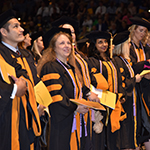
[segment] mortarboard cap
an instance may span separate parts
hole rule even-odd
[[[15,18],[15,15],[12,9],[10,9],[6,11],[0,15],[0,28],[2,28],[4,24],[8,22],[10,19]]]
[[[67,16],[62,16],[62,17],[53,22],[52,21],[52,26],[55,27],[59,27],[60,25],[69,24],[72,26],[73,26],[74,29],[77,34],[79,29],[79,25],[78,21],[75,20]]]
[[[85,37],[86,38],[81,39],[77,41],[77,44],[84,44],[89,41],[89,39]]]
[[[45,33],[42,37],[43,37],[43,42],[45,50],[49,45],[50,42],[54,35],[60,32],[64,32],[70,34],[71,36],[71,32],[70,29],[61,28],[53,27]]]
[[[43,33],[42,31],[34,33],[30,36],[32,39],[31,43],[33,44],[34,40],[35,40],[44,34]]]
[[[79,49],[82,49],[83,46],[86,45],[87,42],[89,42],[89,39],[88,38],[85,38],[81,39],[77,41],[77,45]]]
[[[116,35],[113,39],[113,44],[116,45],[120,44],[126,41],[129,37],[130,32],[127,30],[128,31],[121,32],[117,34]]]
[[[143,26],[149,29],[150,29],[150,22],[144,18],[142,18],[135,16],[137,17],[134,17],[130,18],[130,20],[133,24]]]
[[[30,32],[28,30],[24,28],[23,36],[24,34],[24,36],[28,33]]]
[[[88,38],[90,39],[88,40],[90,40],[95,43],[96,43],[96,40],[99,39],[110,39],[111,38],[111,34],[109,32],[103,31],[94,31],[89,33],[85,36]]]

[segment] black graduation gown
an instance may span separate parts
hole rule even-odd
[[[74,99],[74,87],[71,78],[68,73],[60,63],[56,60],[55,61],[46,63],[43,67],[40,74],[41,78],[48,89],[53,99],[53,103],[49,105],[49,108],[51,116],[51,124],[50,143],[50,150],[69,150],[70,148],[70,139],[72,126],[74,114],[75,109],[76,111],[77,105],[73,103],[68,99]],[[74,68],[71,66],[72,71],[74,72]],[[77,89],[80,87],[76,87]],[[48,76],[47,77],[47,78],[44,77]]]
[[[123,121],[121,123],[120,135],[121,141],[121,148],[124,149],[133,149],[138,145],[137,140],[137,116],[134,117],[133,112],[133,90],[135,87],[136,82],[135,81],[135,77],[131,77],[130,73],[128,68],[124,62],[120,57],[117,56],[113,58],[116,62],[118,68],[116,69],[120,70],[122,77],[122,86],[125,88],[126,94],[127,95],[125,103],[122,104],[122,105],[124,109],[127,114],[127,118]],[[125,61],[127,62],[126,59]]]
[[[37,150],[48,149],[49,147],[49,142],[48,140],[50,136],[50,119],[49,115],[45,112],[45,115],[40,117],[41,126],[42,130],[41,136],[36,137],[34,143],[34,149]],[[37,70],[35,64],[34,59],[32,55],[29,51],[24,49],[20,49],[21,55],[22,60],[26,60],[29,66],[29,71],[31,71],[31,75],[30,76],[32,82],[33,80],[33,86],[35,86],[40,81],[41,81],[38,75],[37,74]],[[19,57],[15,55],[17,54],[15,53],[12,54],[14,55],[18,58]]]
[[[111,73],[108,69],[108,68],[107,66],[107,70],[109,74],[108,76],[109,78],[112,77],[112,81],[110,83],[108,82],[111,86],[112,83],[112,88],[108,89],[112,92],[117,93],[115,94],[122,93],[122,98],[125,98],[126,100],[126,94],[125,89],[121,86],[122,84],[122,78],[120,72],[117,68],[117,66],[116,62],[114,58],[110,59],[111,63],[109,61],[105,62],[105,65],[109,63],[109,67],[111,71]],[[110,111],[109,114],[110,114],[109,117],[108,124],[106,130],[107,128],[107,150],[115,149],[116,150],[120,150],[121,148],[121,141],[120,134],[121,122],[123,121],[119,121],[120,125],[120,128],[114,132],[112,132],[111,119],[113,120],[113,118],[111,118],[111,114],[112,114],[114,110],[110,109],[108,110]],[[126,111],[124,109],[125,113],[121,111],[121,116],[125,115]],[[117,97],[116,102],[117,105],[117,101],[120,101],[119,97]],[[122,103],[121,106],[122,108]],[[114,117],[116,117],[115,115]]]
[[[91,80],[89,72],[88,64],[85,56],[81,54],[81,56],[79,53],[75,52],[75,60],[76,64],[79,69],[83,79],[83,83],[82,88],[83,98],[87,100],[87,96],[86,95],[90,90],[90,86]],[[88,130],[87,131],[87,135],[86,137],[84,132],[82,132],[81,141],[81,149],[84,150],[91,150],[92,144],[91,146],[90,138],[92,126],[91,125],[91,110],[89,110],[89,112],[84,115],[84,118],[82,115],[82,131]],[[84,125],[83,121],[85,122],[86,126],[86,127]],[[87,129],[83,129],[85,128],[86,128]]]
[[[90,70],[91,76],[91,83],[96,87],[97,82],[92,76],[93,73],[102,73],[104,77],[105,77],[108,82],[109,86],[109,90],[112,92],[115,92],[115,88],[117,88],[117,93],[123,93],[124,97],[125,95],[124,89],[120,86],[118,86],[122,83],[120,74],[119,73],[117,69],[116,77],[113,71],[115,69],[109,63],[109,61],[103,61],[96,59],[92,57],[90,59],[89,57],[89,62],[88,62]],[[99,149],[103,150],[107,147],[108,150],[115,149],[115,150],[120,149],[120,142],[119,131],[115,131],[114,133],[111,132],[111,128],[110,117],[109,117],[107,125],[105,126],[104,127],[102,133],[98,134],[97,134],[93,131],[93,141],[94,148],[95,150]],[[106,112],[103,113],[104,117],[103,121],[104,125],[105,125],[106,119]],[[114,60],[113,60],[111,60],[115,68],[116,65]],[[109,115],[110,115],[112,111],[110,108],[109,111]],[[117,87],[115,87],[115,82],[117,82]],[[117,81],[114,80],[117,79]]]
[[[130,57],[132,64],[131,64],[133,69],[134,69],[135,74],[140,73],[143,71],[144,66],[145,62],[144,58],[140,58],[143,60],[139,61],[138,60],[137,55],[134,49],[133,43],[132,45],[131,43],[130,52]],[[135,45],[137,49],[138,52],[138,49],[136,45]],[[149,55],[147,52],[147,57]],[[144,52],[145,54],[145,51]],[[146,55],[145,56],[146,58]]]
[[[20,50],[22,57],[23,58],[25,58],[26,59],[31,71],[33,77],[34,85],[36,85],[40,80],[40,79],[37,74],[37,70],[35,65],[33,56],[30,54],[31,53],[27,51],[29,50],[21,49]]]
[[[138,110],[138,137],[139,143],[141,143],[147,141],[150,137],[150,127],[149,129],[150,123],[149,115],[150,105],[150,94],[149,90],[150,84],[150,80],[146,79],[147,78],[142,78],[141,82],[137,84],[136,85],[137,92],[138,98],[137,104],[139,112]],[[133,43],[130,48],[130,56],[133,64],[133,68],[135,72],[136,73],[134,74],[139,73],[144,69],[144,65],[147,64],[146,60],[149,59],[150,59],[150,48],[148,46],[144,47],[145,61],[143,61],[138,62],[137,55],[133,46]],[[136,48],[138,47],[135,44]],[[143,60],[143,58],[141,59]]]
[[[90,76],[91,80],[91,84],[95,87],[97,87],[98,82],[96,78],[92,75],[98,73],[102,73],[106,79],[107,81],[108,77],[108,76],[106,68],[103,64],[101,60],[98,60],[93,57],[91,57],[87,59],[88,64],[89,68]],[[92,140],[93,150],[99,150],[97,149],[104,150],[105,150],[106,144],[105,146],[106,142],[106,136],[105,131],[106,133],[105,126],[105,125],[104,126],[102,132],[98,134],[96,133],[94,133],[96,132],[92,130]],[[107,113],[102,111],[101,112],[104,117],[102,120],[103,124],[105,124],[105,123],[106,119],[106,115]],[[94,125],[93,121],[92,124],[93,125]]]
[[[1,96],[3,100],[1,100],[0,107],[1,107],[0,118],[0,133],[1,149],[4,150],[8,149],[9,150],[11,149],[11,139],[14,138],[11,134],[12,132],[11,133],[12,124],[11,126],[12,119],[11,121],[12,115],[11,117],[12,111],[12,101],[13,101],[10,97],[13,88],[13,84],[9,85],[5,82],[4,82],[1,77],[1,81],[0,82],[2,82],[1,87]],[[34,139],[34,135],[31,127],[28,131],[27,129],[25,121],[25,112],[23,106],[22,101],[20,101],[20,109],[19,128],[19,137],[20,149],[25,150],[30,150],[30,144],[33,143]],[[22,69],[21,65],[18,64],[15,58],[12,57],[10,53],[11,50],[10,50],[2,44],[0,42],[0,53],[6,62],[15,68],[17,78],[23,75],[25,78],[30,79],[28,78],[26,70]],[[30,118],[28,121],[31,122]]]

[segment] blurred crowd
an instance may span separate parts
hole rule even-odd
[[[1,62],[0,85],[0,136],[1,146],[0,150],[10,149],[17,150],[25,150],[29,149],[42,150],[109,150],[140,150],[144,147],[146,150],[150,150],[150,94],[149,90],[150,82],[150,18],[149,10],[150,2],[149,0],[140,1],[116,0],[68,0],[70,1],[60,0],[51,1],[45,0],[6,0],[0,3],[0,58]],[[9,68],[13,68],[14,76],[9,73]],[[106,95],[108,103],[105,103]]]
[[[46,31],[51,28],[51,23],[57,19],[64,15],[72,18],[78,20],[79,24],[79,30],[78,39],[82,39],[85,35],[87,33],[94,30],[105,31],[110,31],[113,35],[118,32],[125,31],[132,24],[128,19],[138,14],[141,17],[145,18],[149,21],[150,15],[148,9],[150,5],[150,1],[146,0],[142,1],[138,0],[139,1],[132,0],[134,1],[124,0],[100,0],[102,1],[94,0],[71,0],[67,1],[63,0],[26,0],[6,0],[0,2],[0,8],[1,6],[0,13],[1,13],[9,9],[9,8],[13,8],[16,12],[18,19],[22,24],[24,28],[28,30],[30,34],[41,31],[45,32]]]

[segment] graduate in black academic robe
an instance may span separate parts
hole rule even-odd
[[[18,61],[22,66],[22,67],[26,68],[27,71],[31,81],[32,81],[33,86],[36,86],[41,81],[38,75],[37,74],[37,70],[35,65],[36,65],[35,59],[31,53],[27,48],[29,46],[31,46],[31,40],[32,40],[32,44],[35,39],[39,38],[36,42],[40,42],[38,44],[42,50],[44,46],[42,41],[39,40],[42,39],[41,34],[43,33],[35,33],[32,37],[32,39],[30,38],[29,33],[27,33],[26,29],[24,32],[25,37],[24,41],[20,42],[18,45],[19,50],[20,54],[20,55],[17,54],[12,51],[11,50],[11,55],[13,55]],[[45,106],[41,105],[38,105],[38,110],[40,117],[41,125],[42,129],[42,133],[40,137],[37,137],[35,138],[34,147],[35,150],[42,150],[43,146],[45,148],[43,149],[48,149],[48,145],[50,143],[46,140],[49,139],[49,134],[47,134],[46,135],[46,130],[49,133],[50,127],[50,119],[48,113],[44,111]],[[39,97],[42,98],[42,96]],[[39,37],[40,35],[40,38]]]
[[[53,22],[52,25],[54,27],[60,27],[70,29],[72,37],[72,42],[75,58],[75,59],[77,66],[79,69],[83,79],[83,95],[84,99],[86,99],[92,101],[99,101],[97,95],[90,91],[90,82],[91,84],[90,78],[88,65],[86,61],[84,60],[85,58],[84,54],[78,49],[76,39],[79,29],[79,25],[78,21],[75,20],[71,18],[66,16],[62,16],[62,17]],[[92,128],[92,126],[90,126],[91,122],[90,123],[91,117],[91,112],[89,109],[89,113],[85,114],[83,118],[82,114],[81,117],[83,121],[83,127],[85,127],[88,132],[88,134],[82,133],[81,139],[82,143],[82,149],[91,149],[90,141],[90,137],[88,137],[92,134],[90,132]],[[86,126],[84,125],[85,123],[86,125]]]
[[[135,75],[134,72],[134,71],[130,63],[129,51],[130,45],[129,35],[129,31],[125,31],[125,32],[118,33],[114,38],[113,40],[113,44],[115,45],[113,52],[114,56],[114,60],[115,60],[117,65],[117,69],[120,70],[122,78],[122,87],[125,88],[126,94],[127,95],[126,100],[122,105],[127,115],[127,118],[123,121],[121,123],[120,135],[121,141],[121,149],[134,149],[139,146],[139,144],[137,138],[137,123],[138,125],[137,118],[138,120],[137,115],[137,96],[135,87],[136,83],[136,82],[140,82],[142,78],[139,74]]]
[[[1,145],[1,149],[17,149],[15,150],[24,149],[29,149],[33,148],[34,137],[40,135],[41,133],[41,127],[38,113],[35,98],[33,87],[29,77],[28,77],[26,69],[22,72],[22,66],[18,64],[17,60],[11,54],[11,50],[17,50],[17,44],[24,39],[23,33],[23,29],[20,27],[20,23],[18,21],[14,16],[13,11],[9,10],[0,15],[0,21],[1,37],[0,50],[1,58],[13,67],[15,68],[16,76],[18,78],[20,77],[24,79],[21,79],[26,81],[26,85],[28,90],[25,94],[21,95],[13,94],[16,96],[12,98],[11,98],[9,93],[9,100],[7,96],[4,102],[6,106],[2,113],[0,121],[2,122],[1,127],[1,136],[2,134],[0,141],[2,142]],[[17,79],[13,76],[11,80],[13,84],[17,82]],[[19,28],[13,28],[15,23],[15,25]],[[0,106],[4,107],[4,103]],[[17,91],[20,90],[18,86]],[[12,87],[12,83],[10,86]],[[6,28],[7,25],[7,30]],[[5,83],[3,80],[2,81]]]
[[[129,29],[131,37],[131,42],[130,55],[134,70],[136,73],[140,73],[142,70],[150,68],[149,67],[149,61],[150,55],[148,46],[144,46],[146,45],[146,39],[148,34],[148,30],[150,25],[150,22],[147,20],[143,18],[138,17],[134,17],[130,19],[133,24]],[[139,143],[141,143],[145,142],[145,145],[146,149],[149,149],[149,143],[147,143],[150,137],[150,131],[149,127],[150,123],[149,116],[149,108],[150,110],[149,104],[150,100],[149,99],[149,90],[148,90],[150,86],[149,75],[145,75],[141,82],[139,82],[141,83],[136,85],[138,92],[139,96],[138,94],[139,115],[140,119],[139,120],[139,133],[138,140],[139,138]],[[141,65],[136,65],[137,61],[141,63]]]
[[[92,32],[87,35],[91,42],[89,48],[89,52],[88,56],[89,56],[88,62],[90,70],[91,76],[91,82],[95,87],[96,83],[97,82],[99,82],[98,80],[96,81],[92,78],[93,74],[98,73],[102,73],[102,74],[106,79],[108,83],[108,90],[115,93],[124,93],[123,96],[125,93],[121,86],[118,86],[122,83],[121,78],[121,77],[118,70],[116,70],[115,65],[115,61],[114,63],[113,59],[110,59],[109,54],[108,47],[111,36],[108,32],[104,32],[96,31],[97,32]],[[113,112],[112,109],[107,108],[107,114],[104,113],[103,115],[105,116],[103,120],[104,125],[102,133],[98,134],[93,131],[93,142],[94,148],[95,150],[100,149],[104,150],[107,146],[107,149],[120,149],[120,142],[119,133],[120,132],[116,131],[112,133],[112,127],[111,123],[113,119],[114,120],[111,115],[112,115],[112,111],[114,114],[115,110]],[[117,131],[119,128],[120,127],[117,127]]]
[[[11,131],[12,121],[12,109],[13,99],[10,98],[12,93],[13,87],[13,83],[9,84],[5,82],[1,75],[1,86],[0,93],[1,97],[0,108],[0,130],[1,134],[0,138],[1,142],[1,148],[2,150],[9,149],[7,150],[11,149],[11,141],[13,137]],[[1,44],[0,45],[0,53],[3,59],[13,67],[15,68],[16,73],[16,77],[18,77],[18,78],[23,75],[23,77],[24,75],[27,79],[28,77],[25,70],[22,70],[21,66],[18,64],[17,64],[16,60],[10,57],[10,55],[7,55],[7,52],[9,50]],[[19,125],[21,130],[19,131],[24,134],[20,134],[20,138],[19,139],[20,143],[22,143],[21,147],[23,145],[25,149],[29,149],[29,146],[31,142],[32,144],[32,140],[30,142],[30,138],[32,139],[32,137],[30,137],[29,139],[29,134],[27,134],[31,131],[27,131],[26,127],[23,124],[24,120],[22,118],[20,121],[20,125]],[[23,140],[25,136],[26,138],[26,145],[24,145],[22,144],[24,143]],[[21,112],[23,113],[23,107],[21,102],[21,106],[20,110],[22,110]],[[2,46],[3,46],[3,50],[5,51],[2,51]],[[21,113],[20,115],[22,116]]]
[[[82,83],[81,79],[81,75],[78,69],[75,64],[75,59],[73,55],[73,52],[71,48],[71,38],[68,34],[61,32],[61,28],[52,28],[49,33],[47,37],[51,36],[52,38],[49,46],[43,55],[43,56],[37,67],[41,78],[44,83],[47,87],[52,97],[53,101],[49,106],[51,117],[51,121],[50,144],[50,150],[60,150],[79,149],[81,143],[80,139],[81,133],[80,134],[81,129],[80,125],[80,116],[79,112],[86,113],[88,109],[84,107],[79,111],[79,106],[70,101],[70,99],[82,99],[82,88],[81,83]],[[68,29],[63,29],[64,31]],[[62,43],[62,45],[60,44],[57,43]],[[61,45],[62,47],[58,46]],[[50,35],[53,34],[53,36]],[[62,50],[60,51],[57,50]]]
[[[20,138],[20,143],[23,143],[20,146],[26,149],[29,149],[29,145],[32,143],[33,143],[35,135],[34,134],[32,130],[28,130],[23,122],[26,120],[24,120],[25,114],[24,110],[23,105],[21,100],[20,105],[21,103],[20,108],[20,116],[22,116],[23,120],[20,120],[19,133],[20,133],[19,140]],[[15,63],[17,62],[11,55],[11,50],[7,48],[7,47],[2,44],[0,44],[0,52],[2,56],[5,60],[6,62],[10,64],[14,67],[12,62],[14,61]],[[24,71],[19,71],[22,69],[20,65],[18,63],[18,69],[16,69],[16,73],[17,77],[19,77],[23,75],[28,79],[30,78],[27,76],[27,72],[24,68]],[[24,139],[26,136],[26,143],[24,143]],[[10,146],[8,142],[8,145],[6,144],[4,145]],[[12,107],[12,105],[9,105],[9,107]],[[3,129],[4,132],[6,129],[0,128]],[[8,123],[8,127],[10,124],[11,123]],[[8,129],[7,129],[9,132],[11,132]],[[11,99],[8,100],[12,101]],[[33,113],[31,112],[30,112],[31,114]],[[10,121],[9,118],[8,120]],[[30,119],[29,121],[31,121]],[[6,133],[5,135],[7,135]],[[10,109],[11,111],[11,108]],[[10,128],[11,130],[11,127]]]

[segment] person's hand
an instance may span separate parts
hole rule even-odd
[[[20,77],[21,78],[17,78],[13,76],[10,77],[14,80],[14,81],[17,86],[17,89],[16,96],[20,97],[24,95],[25,94],[27,90],[26,81]]]
[[[40,104],[39,104],[37,108],[38,110],[39,116],[42,117],[40,116],[45,115],[44,109],[46,108],[46,107]]]
[[[142,78],[143,77],[139,75],[141,74],[136,74],[135,79],[136,77],[136,81],[138,84],[141,80]]]
[[[85,106],[83,105],[78,105],[77,109],[75,110],[78,112],[82,114],[83,114],[87,113],[89,109]]]
[[[100,104],[100,98],[99,100],[98,95],[92,92],[91,93],[89,97],[88,95],[88,99],[91,101],[95,102],[99,102]]]

